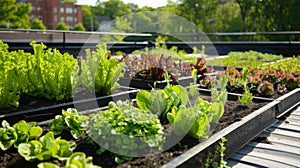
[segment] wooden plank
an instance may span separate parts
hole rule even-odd
[[[248,164],[253,165],[256,167],[264,167],[281,168],[295,168],[295,166],[291,165],[290,165],[276,161],[271,160],[264,158],[255,156],[242,154],[240,153],[235,153],[230,159],[238,161],[244,163]]]
[[[290,144],[292,144],[296,146],[300,146],[300,138],[294,137],[290,137],[283,135],[277,134],[273,134],[269,132],[264,132],[259,136],[264,136],[269,138],[267,139],[273,143],[274,142],[276,142]]]
[[[277,150],[267,149],[262,149],[255,147],[255,148],[247,146],[245,146],[239,151],[237,153],[249,156],[252,156],[261,158],[274,162],[274,164],[279,164],[279,163],[297,167],[300,165],[300,155],[298,154],[287,152]],[[254,163],[256,163],[255,161]],[[273,167],[272,165],[271,167]]]
[[[300,125],[287,123],[285,122],[279,122],[271,126],[273,128],[278,128],[287,130],[296,132],[300,132]]]
[[[276,134],[286,136],[298,138],[300,138],[300,132],[296,132],[288,130],[284,130],[284,129],[269,127],[271,128],[269,128],[265,131],[268,131],[272,133],[272,134]]]
[[[287,145],[276,143],[272,144],[260,143],[255,142],[251,142],[246,145],[246,146],[251,147],[253,147],[263,149],[272,150],[276,150],[284,152],[293,153],[298,154],[300,158],[300,147],[294,147]]]
[[[227,160],[227,165],[231,167],[232,168],[265,168],[262,166],[256,165],[244,163],[234,160],[230,159]]]

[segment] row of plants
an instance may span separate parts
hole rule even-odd
[[[240,93],[243,92],[249,95],[250,98],[250,93],[258,94],[262,96],[269,97],[273,96],[276,90],[279,94],[284,94],[296,88],[300,87],[300,70],[293,72],[295,73],[286,72],[281,68],[269,68],[265,69],[249,68],[244,68],[240,71],[235,68],[231,66],[227,66],[225,72],[229,74],[227,88],[231,92],[236,92]],[[212,81],[211,76],[207,76],[204,80],[200,80],[200,84],[204,87],[210,87]]]
[[[162,55],[157,54],[149,55],[143,53],[138,57],[131,57],[125,53],[119,62],[124,62],[126,66],[124,67],[123,71],[125,77],[130,77],[136,79],[159,81],[165,80],[164,79],[165,74],[170,75],[173,81],[177,81],[181,77],[191,76],[194,69],[196,69],[198,75],[202,75],[207,73],[207,69],[206,64],[204,58],[198,58],[196,63],[192,64],[188,62],[180,60],[176,62],[171,56],[166,57]]]
[[[230,52],[226,58],[221,58],[209,60],[207,60],[207,65],[210,66],[232,66],[241,68],[244,67],[257,67],[265,63],[271,62],[283,59],[283,56],[281,55],[277,55],[265,53],[263,53],[255,51],[249,51],[247,52]]]
[[[92,166],[91,158],[85,158],[84,153],[72,153],[76,147],[75,139],[80,139],[84,135],[88,136],[87,140],[91,144],[91,148],[96,148],[99,155],[107,150],[114,153],[116,162],[120,163],[142,155],[150,154],[164,150],[164,145],[166,145],[168,138],[173,138],[164,129],[164,124],[170,124],[176,137],[182,137],[186,135],[195,138],[208,138],[211,123],[217,123],[224,112],[224,105],[227,99],[226,83],[227,76],[218,81],[220,88],[216,87],[212,89],[212,103],[205,101],[195,92],[191,88],[189,91],[185,88],[179,85],[174,86],[169,84],[163,89],[147,91],[143,90],[139,91],[136,98],[136,103],[129,100],[125,101],[110,102],[107,110],[103,110],[88,116],[80,114],[76,109],[71,108],[62,111],[62,115],[58,115],[52,120],[48,124],[50,131],[43,131],[41,127],[36,125],[36,122],[27,123],[23,120],[11,126],[4,120],[0,129],[0,149],[5,151],[14,146],[20,155],[28,161],[33,161],[38,160],[43,162],[54,158],[62,160],[67,160],[65,166],[77,165],[88,165]],[[64,131],[68,131],[73,137],[71,141],[64,140],[60,137]],[[47,163],[40,163],[38,167],[55,167],[55,164]],[[166,77],[167,81],[170,78]]]
[[[291,73],[298,73],[296,72],[300,70],[300,56],[296,57],[293,57],[288,59],[284,59],[279,61],[277,61],[273,63],[268,64],[260,66],[259,69],[264,69],[269,68],[273,69],[277,68],[282,70],[280,71]]]
[[[12,126],[8,122],[4,120],[2,122],[2,127],[0,127],[0,146],[1,150],[5,151],[12,147],[17,148],[19,154],[23,157],[28,161],[40,160],[43,161],[48,160],[52,158],[57,158],[62,160],[66,160],[65,168],[70,168],[75,166],[82,167],[86,167],[88,166],[97,168],[98,166],[93,166],[91,157],[86,158],[85,154],[81,152],[72,153],[76,146],[75,142],[63,140],[59,137],[55,138],[53,132],[47,132],[45,135],[41,136],[43,133],[43,129],[34,122],[27,122],[22,120]],[[38,165],[39,168],[57,168],[58,166],[51,163],[44,162]],[[71,116],[65,120],[70,122],[71,119],[75,123],[74,116]]]
[[[0,81],[0,108],[7,108],[11,106],[18,106],[19,104],[20,95],[25,94],[39,98],[46,98],[50,100],[70,100],[78,90],[90,93],[96,92],[102,94],[107,94],[119,87],[117,81],[122,74],[122,70],[125,65],[114,58],[110,58],[109,51],[107,50],[105,45],[98,45],[96,50],[92,52],[87,48],[85,59],[80,58],[78,60],[68,53],[62,54],[56,49],[46,49],[45,44],[36,44],[34,41],[30,43],[33,48],[34,52],[33,54],[25,52],[21,50],[15,51],[8,51],[8,45],[0,41],[0,73],[2,77]]]

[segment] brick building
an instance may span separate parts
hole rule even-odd
[[[82,10],[80,5],[75,5],[74,3],[70,2],[63,2],[59,0],[17,0],[17,2],[31,3],[31,10],[30,15],[29,13],[31,19],[37,18],[43,21],[43,22],[49,30],[50,29],[55,29],[57,25],[59,22],[63,22],[67,24],[71,30],[72,29],[73,29],[75,24],[80,23],[82,23]]]

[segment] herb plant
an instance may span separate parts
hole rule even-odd
[[[66,129],[70,130],[71,135],[76,139],[78,139],[83,135],[85,130],[87,129],[89,121],[89,117],[81,114],[75,109],[71,108],[69,108],[65,111],[66,110],[62,110],[62,115],[57,115],[49,124],[50,128],[53,132],[56,135],[61,134],[64,129]]]
[[[149,150],[150,153],[151,148],[161,149],[164,141],[163,132],[162,133],[163,128],[157,116],[152,114],[151,112],[136,108],[129,102],[123,102],[119,101],[115,103],[110,101],[109,105],[109,109],[92,115],[91,117],[89,130],[87,131],[90,138],[95,142],[101,146],[98,152],[102,152],[106,150],[109,150],[115,153],[133,157],[138,156],[139,151],[145,152]]]
[[[224,160],[226,148],[225,146],[225,142],[228,140],[224,137],[222,138],[221,139],[219,143],[218,141],[218,146],[216,146],[216,151],[215,149],[214,153],[213,153],[209,151],[208,156],[205,162],[205,166],[203,167],[210,168],[208,167],[219,168],[229,168],[226,161]],[[220,160],[218,164],[215,160],[217,155],[220,155]]]
[[[48,132],[48,133],[41,137],[40,137],[39,141],[35,140],[31,140],[30,142],[26,143],[21,143],[18,148],[18,153],[28,161],[32,161],[37,159],[42,161],[47,160],[48,160],[53,157],[54,158],[64,158],[68,157],[73,153],[71,152],[75,149],[76,145],[75,143],[64,140],[59,137],[55,139],[54,136],[53,132]]]
[[[247,76],[249,72],[249,69],[244,67],[242,70],[242,78],[238,80],[238,85],[242,87],[243,87],[244,91],[244,92],[241,97],[238,98],[239,102],[244,106],[248,106],[248,105],[253,102],[252,101],[253,97],[251,92],[250,91],[250,90],[247,85]]]
[[[80,63],[80,74],[78,84],[84,88],[91,93],[94,92],[103,94],[107,94],[116,89],[119,88],[119,84],[117,82],[122,75],[122,70],[125,65],[124,63],[120,63],[116,58],[110,58],[109,52],[104,44],[98,44],[96,51],[91,52],[90,49],[85,50],[87,55],[86,60],[82,59]]]

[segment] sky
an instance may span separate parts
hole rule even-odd
[[[140,7],[147,6],[156,8],[161,6],[165,6],[167,4],[167,0],[121,0],[125,3],[132,3],[136,4]],[[97,0],[77,0],[77,4],[82,5],[95,5],[96,1]],[[106,0],[102,0],[104,1]]]

